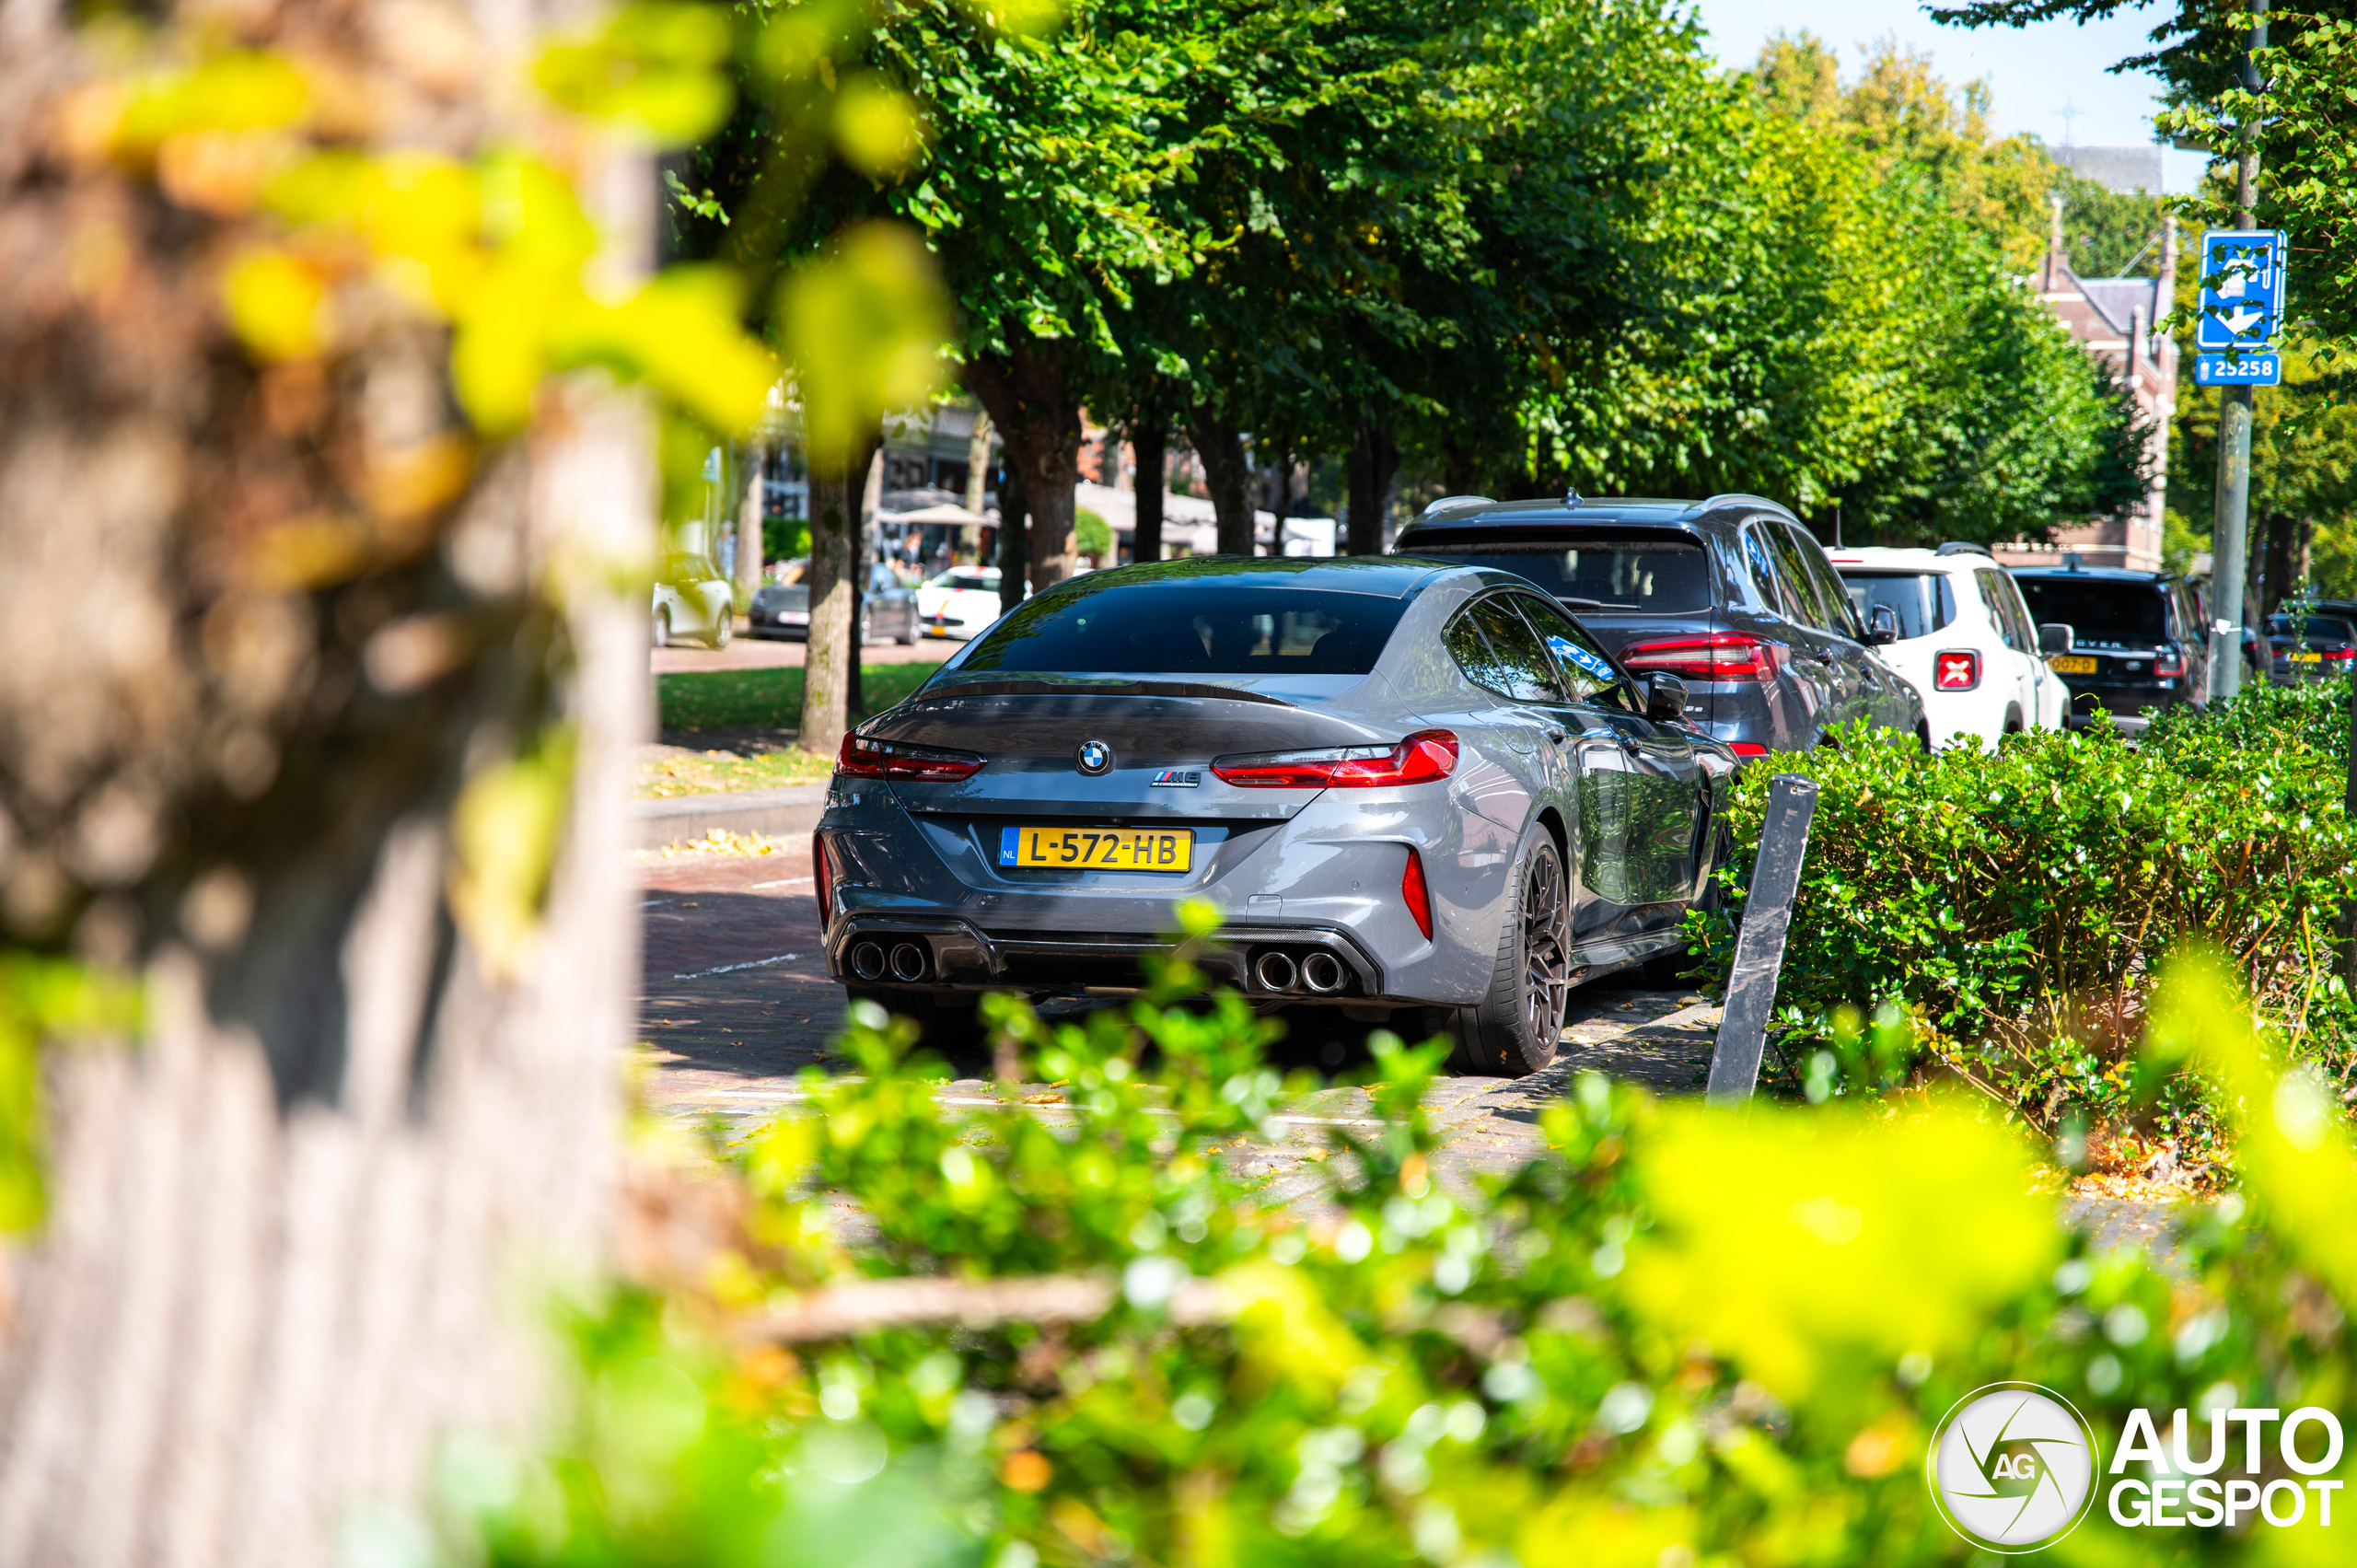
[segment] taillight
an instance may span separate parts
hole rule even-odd
[[[2357,649],[2346,648],[2323,650],[2322,658],[2329,662],[2346,662],[2357,657]]]
[[[917,780],[958,781],[970,777],[983,765],[984,758],[970,753],[915,747],[865,738],[855,734],[846,734],[840,749],[835,771],[842,775]]]
[[[811,841],[815,891],[819,923],[822,933],[830,921],[831,883],[830,871],[825,847],[819,836],[814,832]]]
[[[1403,901],[1424,937],[1431,939],[1433,924],[1428,890],[1419,852],[1412,846],[1409,846],[1401,887]]]
[[[1934,688],[1942,691],[1963,691],[1977,689],[1981,678],[1981,661],[1980,653],[1970,650],[1939,652],[1934,658]]]
[[[2152,671],[2155,678],[2164,679],[2181,677],[2186,673],[2186,662],[2181,651],[2173,648],[2165,650],[2156,655]]]
[[[1768,682],[1776,678],[1783,651],[1777,645],[1740,633],[1718,633],[1707,635],[1652,640],[1630,645],[1620,651],[1620,662],[1631,671],[1662,670],[1689,680]]]
[[[1412,784],[1446,779],[1453,773],[1458,756],[1458,740],[1453,733],[1436,729],[1415,733],[1391,747],[1363,747],[1219,758],[1212,762],[1212,772],[1224,782],[1242,787],[1288,788],[1372,787]]]
[[[1740,758],[1750,758],[1768,755],[1769,748],[1760,743],[1736,741],[1728,743],[1728,749]]]

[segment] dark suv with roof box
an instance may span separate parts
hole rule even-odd
[[[1554,597],[1631,671],[1678,674],[1688,685],[1687,719],[1745,757],[1814,747],[1832,726],[1856,720],[1928,738],[1922,700],[1910,686],[1869,652],[1867,644],[1895,640],[1898,627],[1863,624],[1817,539],[1784,507],[1758,496],[1729,494],[1701,501],[1585,498],[1573,494],[1560,500],[1502,503],[1477,496],[1435,501],[1394,543],[1397,553],[1514,570]]]

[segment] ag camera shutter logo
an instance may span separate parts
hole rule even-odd
[[[2035,1384],[2008,1382],[1976,1388],[1949,1410],[1935,1432],[1926,1459],[1926,1481],[1945,1521],[1965,1539],[1992,1553],[2015,1554],[2038,1551],[2064,1538],[2084,1518],[2092,1504],[2101,1459],[2094,1430],[2073,1406],[2054,1391]]]

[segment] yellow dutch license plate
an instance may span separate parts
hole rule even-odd
[[[2061,674],[2092,674],[2096,672],[2098,667],[2096,659],[2090,656],[2058,655],[2049,656],[2047,662],[2051,669]]]
[[[2321,663],[2322,653],[2312,651],[2293,651],[2289,656],[2291,661],[2300,663]]]
[[[1091,828],[1072,829],[1027,826],[1003,828],[999,861],[1001,866],[1110,869],[1180,873],[1190,870],[1192,833],[1190,830]]]

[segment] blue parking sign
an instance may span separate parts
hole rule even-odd
[[[2195,347],[2206,353],[2268,349],[2279,330],[2282,313],[2284,241],[2281,230],[2230,231],[2217,230],[2204,234],[2201,244],[2201,282]]]

